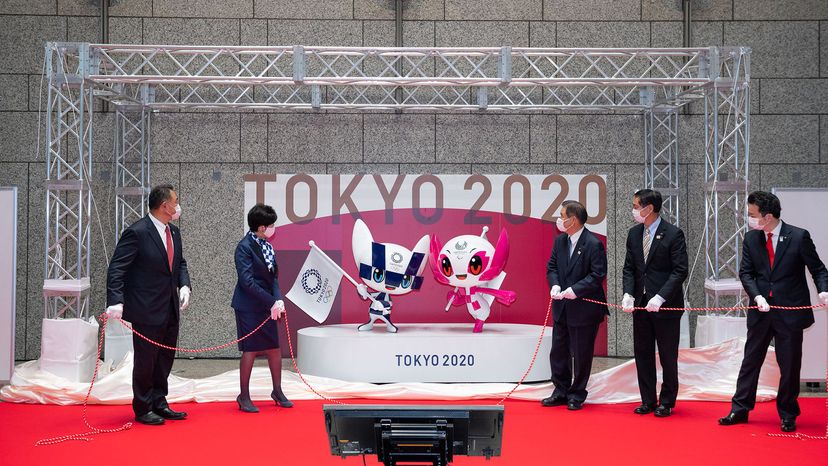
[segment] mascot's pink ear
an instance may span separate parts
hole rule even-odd
[[[509,244],[508,235],[505,229],[503,227],[497,242],[492,260],[488,267],[480,276],[480,281],[488,281],[497,277],[502,271],[505,266],[509,253]]]
[[[428,260],[434,277],[436,281],[442,284],[449,284],[448,280],[442,273],[440,266],[440,261],[439,256],[442,249],[442,245],[437,235],[435,234],[431,236],[430,248],[430,252]]]

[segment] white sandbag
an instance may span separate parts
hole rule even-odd
[[[108,321],[105,329],[104,352],[104,361],[114,366],[119,365],[127,354],[133,350],[133,341],[130,323],[125,321],[125,325],[114,319]],[[127,323],[129,327],[125,326]]]
[[[42,326],[41,357],[39,361],[40,368],[53,374],[74,382],[90,382],[93,374],[97,355],[99,325],[93,316],[88,321],[76,318],[68,319],[43,319]]]

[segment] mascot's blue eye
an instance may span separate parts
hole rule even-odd
[[[409,288],[413,282],[413,277],[412,277],[408,275],[404,275],[401,283],[401,287],[404,288]]]
[[[378,283],[382,282],[384,278],[384,272],[383,270],[378,268],[374,268],[373,273],[373,280]]]

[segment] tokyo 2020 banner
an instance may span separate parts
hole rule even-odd
[[[578,200],[586,206],[590,217],[586,226],[606,244],[607,224],[606,177],[601,175],[461,175],[403,174],[397,175],[251,174],[245,176],[243,222],[247,211],[258,201],[273,206],[279,216],[276,233],[272,239],[280,269],[279,282],[284,294],[289,289],[308,254],[310,239],[354,278],[359,276],[351,248],[355,220],[361,219],[367,224],[375,241],[398,244],[411,249],[423,235],[436,235],[443,240],[462,235],[480,235],[484,226],[488,227],[487,239],[494,244],[503,228],[508,232],[510,250],[502,288],[516,292],[517,299],[510,307],[494,302],[487,322],[542,324],[550,295],[546,279],[546,266],[555,237],[559,234],[555,224],[562,202],[569,199]],[[426,273],[421,288],[394,302],[394,323],[472,322],[464,306],[446,309],[446,287],[436,282],[430,273]],[[366,305],[351,284],[344,280],[338,290],[334,288],[327,298],[333,300],[331,312],[324,324],[361,323],[365,321]],[[297,329],[319,324],[288,302],[293,338]],[[595,350],[597,355],[607,355],[606,323],[599,330]]]

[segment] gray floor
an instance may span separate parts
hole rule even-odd
[[[223,373],[238,368],[239,359],[176,359],[172,372],[177,376],[194,379],[203,378]],[[597,373],[621,364],[629,360],[631,358],[607,357],[595,357],[593,362],[592,373]],[[805,383],[802,384],[801,397],[828,397],[825,391],[825,383],[821,382],[818,388],[814,389],[807,387]],[[289,358],[284,358],[283,369],[294,371],[292,363]],[[255,362],[255,366],[267,367],[266,360],[260,358]]]

